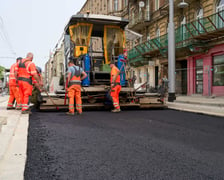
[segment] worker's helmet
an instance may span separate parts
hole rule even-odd
[[[36,69],[39,74],[41,74],[42,73],[42,69],[40,67],[36,66]]]
[[[22,57],[19,57],[15,60],[18,61],[22,60]]]

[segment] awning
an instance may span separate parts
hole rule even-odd
[[[127,28],[125,28],[125,32],[126,40],[132,41],[137,39],[141,39],[143,36],[143,35],[133,31]]]

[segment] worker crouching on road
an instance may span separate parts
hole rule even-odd
[[[7,110],[14,109],[13,104],[15,98],[17,103],[16,108],[17,110],[21,110],[21,101],[19,91],[18,83],[16,79],[17,79],[15,75],[15,73],[17,70],[17,63],[21,60],[23,59],[20,57],[19,56],[16,60],[17,62],[13,64],[10,68],[9,83],[9,94],[10,94],[7,107]]]
[[[32,81],[33,85],[32,95],[30,100],[32,101],[30,102],[34,104],[36,108],[39,108],[39,105],[42,101],[41,91],[42,87],[41,88],[34,77],[32,77]],[[42,71],[42,69],[40,67],[36,66],[37,75],[38,75],[40,80],[40,84],[43,84]]]
[[[76,109],[78,114],[82,114],[82,108],[81,91],[81,81],[87,77],[87,75],[81,67],[74,65],[78,63],[73,61],[77,61],[73,58],[70,58],[70,60],[68,64],[69,67],[67,72],[68,74],[67,80],[69,89],[68,87],[68,90],[67,88],[69,100],[69,112],[65,113],[69,115],[74,115],[75,111],[74,106],[74,98],[76,102]]]
[[[29,107],[29,96],[33,95],[32,94],[32,77],[34,77],[39,85],[40,86],[42,86],[39,76],[37,74],[36,67],[34,63],[32,62],[33,58],[33,54],[32,53],[28,53],[26,58],[22,59],[18,64],[18,78],[19,90],[21,99],[22,107],[22,114],[30,114]]]
[[[110,80],[111,84],[111,92],[110,94],[112,98],[114,108],[115,109],[111,111],[113,112],[120,112],[121,110],[120,111],[119,98],[119,94],[121,90],[120,79],[120,70],[115,66],[114,62],[111,61],[110,65],[111,71],[111,76]]]

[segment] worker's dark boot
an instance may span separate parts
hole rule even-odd
[[[68,115],[74,116],[74,113],[68,112],[65,113]]]
[[[7,110],[12,110],[16,108],[13,107],[7,107]]]
[[[21,110],[23,108],[21,107],[16,107],[16,110]]]
[[[76,112],[77,115],[82,115],[82,112]]]
[[[117,113],[121,111],[122,110],[118,109],[115,109],[110,112]]]
[[[22,111],[21,114],[33,114],[28,110],[24,110],[26,111]]]

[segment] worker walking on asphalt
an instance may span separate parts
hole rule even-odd
[[[7,109],[8,110],[14,109],[13,104],[15,98],[17,103],[16,108],[17,110],[21,110],[21,101],[19,91],[18,83],[16,79],[17,79],[15,75],[15,71],[17,70],[17,63],[21,60],[23,59],[20,57],[19,56],[16,60],[17,62],[13,64],[10,68],[9,83],[9,96],[10,94],[8,102]]]
[[[121,90],[120,79],[120,70],[115,66],[114,62],[111,61],[110,65],[111,71],[111,76],[110,80],[111,84],[111,92],[110,94],[112,98],[114,108],[115,109],[111,111],[113,112],[120,112],[121,110],[120,111],[119,98],[119,94]]]
[[[21,99],[22,107],[22,114],[28,114],[30,113],[29,108],[29,96],[33,95],[32,94],[32,76],[34,77],[39,85],[39,86],[43,86],[42,85],[40,82],[39,76],[37,74],[36,67],[34,63],[32,62],[33,58],[33,54],[32,53],[28,53],[26,58],[22,59],[18,64],[18,78],[19,90]]]
[[[68,64],[69,67],[67,72],[68,74],[67,80],[68,84],[68,90],[67,88],[69,100],[69,112],[65,113],[69,115],[74,115],[75,111],[74,106],[74,98],[76,102],[76,109],[78,114],[82,114],[82,108],[81,91],[81,80],[85,79],[87,76],[87,75],[81,67],[74,65],[78,63],[73,61],[75,61],[75,59],[74,58],[70,58],[70,60]]]

